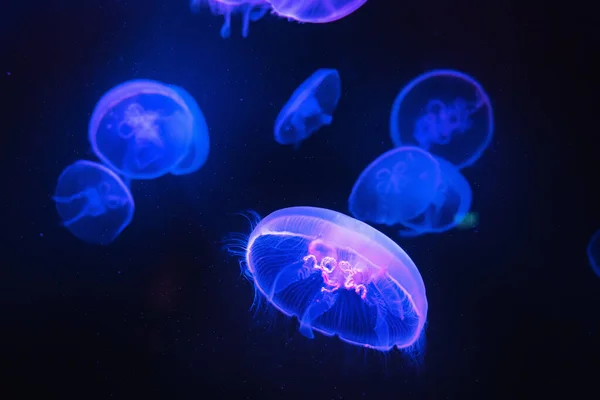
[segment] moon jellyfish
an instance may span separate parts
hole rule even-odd
[[[347,343],[385,351],[394,348],[414,348],[419,345],[427,314],[427,301],[424,283],[417,268],[411,259],[397,244],[380,232],[362,222],[332,210],[309,207],[293,207],[276,211],[259,222],[249,236],[244,256],[247,275],[252,279],[257,293],[284,314],[298,318],[300,333],[309,338],[314,338],[313,330],[328,336],[336,335]]]
[[[131,179],[152,179],[163,175],[171,171],[188,155],[195,130],[194,112],[178,90],[165,84],[149,80],[132,80],[119,85],[108,91],[98,102],[91,116],[88,134],[92,149],[101,161],[117,172]]]
[[[492,140],[494,127],[492,107],[488,96],[480,84],[471,77],[461,72],[450,70],[435,70],[420,75],[403,88],[394,101],[390,118],[390,130],[391,138],[395,146],[416,145],[451,162],[459,168],[469,166],[479,159]]]
[[[88,243],[101,244],[108,244],[115,240],[119,235],[131,222],[135,208],[132,196],[128,188],[120,178],[112,171],[101,164],[89,161],[80,160],[67,167],[60,175],[53,198],[62,223],[74,236]]]
[[[210,147],[207,123],[201,110],[194,98],[184,89],[174,85],[170,87],[177,91],[180,96],[186,103],[192,116],[193,125],[189,128],[192,130],[192,142],[185,157],[171,170],[171,174],[178,175],[190,174],[197,171],[204,165],[208,156]]]
[[[274,126],[274,137],[277,142],[284,145],[293,144],[297,147],[301,142],[323,126],[332,124],[333,116],[341,95],[341,81],[338,71],[334,69],[318,69],[296,89],[277,117]]]
[[[403,237],[412,237],[427,233],[439,233],[447,231],[455,227],[460,224],[468,218],[472,199],[472,192],[469,183],[456,167],[449,162],[438,157],[437,160],[440,168],[441,176],[441,182],[432,200],[425,210],[419,215],[411,219],[402,221],[401,224],[408,229],[399,231],[399,235]]]
[[[429,153],[417,147],[406,146],[390,150],[380,156],[365,168],[355,183],[349,198],[349,211],[355,218],[373,223],[389,225],[395,225],[418,216],[426,210],[434,199],[441,184],[441,171],[438,161]]]
[[[365,4],[367,0],[304,0],[300,1],[296,0],[268,0],[276,14],[283,17],[295,20],[299,22],[314,23],[326,23],[335,21],[344,17],[352,13]]]
[[[190,0],[190,6],[193,12],[198,12],[203,4],[206,4],[214,15],[222,15],[224,18],[224,22],[220,31],[221,38],[228,38],[231,34],[231,15],[238,13],[242,15],[242,37],[247,38],[249,31],[249,26],[250,22],[255,22],[261,19],[267,12],[270,8],[269,4],[264,0]]]
[[[596,275],[600,277],[600,229],[594,233],[587,247],[587,255],[592,269]]]

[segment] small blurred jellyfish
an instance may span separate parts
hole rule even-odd
[[[390,118],[390,130],[391,138],[395,146],[416,145],[449,161],[459,168],[467,167],[479,159],[492,140],[494,128],[493,113],[489,97],[479,83],[466,74],[451,70],[435,70],[420,75],[403,88],[394,101]]]
[[[455,217],[456,229],[466,230],[476,228],[479,222],[479,217],[478,213],[474,212],[469,212],[461,219],[462,215],[456,215]]]
[[[587,247],[587,255],[591,266],[594,273],[600,278],[600,229],[593,234]]]
[[[299,22],[312,23],[326,23],[335,21],[345,17],[355,11],[367,2],[367,0],[273,0],[268,0],[272,7],[275,14],[285,18],[291,19]]]
[[[350,214],[359,220],[392,226],[419,216],[429,207],[436,195],[442,182],[439,163],[431,154],[417,147],[404,146],[388,151],[380,156],[364,169],[354,185],[348,201]]]
[[[415,236],[427,233],[440,233],[451,229],[464,220],[470,210],[472,195],[470,186],[458,169],[445,160],[433,156],[419,148],[406,146],[393,149],[381,155],[364,170],[356,181],[349,198],[349,211],[355,217],[364,221],[391,226],[401,225],[409,229],[400,231],[399,235],[405,237]]]
[[[466,179],[455,166],[442,158],[436,157],[440,167],[441,177],[441,182],[432,201],[423,213],[414,218],[402,221],[401,224],[408,229],[399,231],[399,235],[403,237],[412,237],[428,233],[441,233],[453,229],[467,218],[470,210],[472,198],[472,193],[470,185]]]
[[[284,145],[294,144],[297,149],[301,142],[323,126],[331,124],[334,112],[338,104],[341,94],[341,81],[338,71],[334,69],[318,69],[295,90],[290,98],[281,110],[275,122],[274,129],[274,137],[277,142]]]
[[[191,95],[181,96],[184,90],[151,80],[132,80],[119,85],[108,91],[97,103],[90,119],[88,134],[90,143],[94,152],[101,161],[120,174],[131,179],[153,179],[177,169],[179,163],[186,163],[183,169],[197,166],[197,162],[190,162],[186,157],[190,155],[190,147],[196,153],[194,145],[199,140],[208,146],[207,130],[203,129],[204,119],[198,112],[196,101],[190,104]],[[198,159],[202,164],[207,156],[202,154]],[[201,127],[195,126],[199,115]]]
[[[259,20],[269,11],[270,7],[268,3],[264,0],[191,0],[190,3],[191,10],[196,13],[200,11],[202,5],[206,4],[214,15],[222,15],[224,18],[224,22],[220,31],[220,36],[225,39],[231,36],[231,15],[238,13],[242,15],[242,37],[247,38],[249,31],[249,26],[250,22],[255,22]]]
[[[68,166],[60,175],[53,198],[62,223],[73,235],[82,240],[89,243],[106,245],[114,241],[119,235],[131,222],[135,208],[132,196],[127,186],[114,172],[101,164],[89,161],[81,160]]]
[[[184,89],[171,84],[171,88],[175,90],[185,102],[188,106],[194,122],[192,136],[192,142],[185,157],[169,172],[175,175],[183,175],[192,173],[197,171],[203,166],[207,159],[210,147],[207,123],[201,110],[194,98]]]
[[[243,250],[237,253],[243,258],[242,266],[247,277],[254,283],[256,295],[263,298],[285,315],[298,318],[300,333],[310,339],[314,338],[313,330],[328,336],[336,335],[342,340],[351,344],[384,351],[394,348],[416,350],[423,344],[422,337],[428,308],[424,283],[417,268],[411,259],[397,244],[377,230],[348,216],[331,210],[309,207],[293,207],[276,211],[257,223],[248,238],[237,244]]]

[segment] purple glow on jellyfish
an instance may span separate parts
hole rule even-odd
[[[365,4],[367,0],[268,0],[273,9],[274,13],[282,17],[292,19],[299,22],[312,23],[326,23],[335,21],[345,17],[352,13]]]
[[[224,22],[220,32],[222,38],[228,38],[231,33],[231,16],[234,14],[241,14],[242,20],[242,37],[247,37],[249,32],[249,26],[250,22],[256,22],[264,16],[270,8],[269,4],[264,0],[190,0],[190,6],[193,12],[199,12],[200,8],[205,4],[209,8],[214,15],[222,15],[224,18]]]
[[[428,305],[423,280],[416,266],[404,250],[382,233],[360,221],[335,211],[312,207],[293,207],[276,211],[257,223],[248,238],[236,238],[228,249],[241,257],[244,273],[253,282],[259,300],[263,298],[285,315],[297,317],[299,324],[299,333],[312,340],[315,331],[328,336],[336,335],[347,343],[387,352],[393,348],[417,350],[423,344],[422,335],[426,321]]]

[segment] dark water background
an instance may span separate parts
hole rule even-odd
[[[221,17],[191,14],[185,0],[75,1],[4,2],[0,8],[0,72],[2,165],[0,287],[0,398],[117,399],[514,399],[555,396],[594,398],[600,363],[600,280],[589,270],[585,253],[586,241],[600,225],[597,134],[584,129],[585,119],[596,114],[587,96],[593,87],[577,70],[591,60],[572,27],[593,31],[586,19],[519,2],[373,0],[350,17],[329,25],[300,25],[269,17],[251,25],[249,38],[220,39]],[[485,87],[495,106],[496,137],[481,160],[463,172],[473,186],[473,208],[480,216],[479,228],[398,241],[418,265],[426,285],[430,308],[426,352],[420,367],[395,352],[387,358],[355,350],[335,339],[320,337],[310,342],[296,332],[294,321],[281,321],[269,329],[257,323],[249,309],[253,295],[251,285],[240,277],[237,261],[223,252],[221,240],[233,231],[246,231],[247,223],[232,213],[252,208],[263,216],[284,206],[311,205],[347,212],[347,196],[358,173],[375,157],[389,148],[388,117],[395,94],[413,77],[432,68],[455,68],[475,76]],[[132,183],[137,207],[134,220],[114,244],[104,247],[86,245],[62,229],[50,197],[62,168],[78,159],[95,159],[86,140],[87,121],[97,99],[112,86],[133,78],[150,78],[182,86],[196,98],[209,123],[212,146],[208,162],[197,174]],[[318,67],[338,68],[344,91],[332,126],[311,137],[297,152],[272,141],[272,122],[294,88]],[[576,106],[578,115],[565,115]]]

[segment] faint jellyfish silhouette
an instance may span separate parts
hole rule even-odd
[[[600,229],[593,234],[587,247],[587,253],[588,259],[594,273],[600,278]]]
[[[442,181],[439,163],[431,154],[417,147],[406,146],[393,149],[381,155],[365,168],[355,183],[348,200],[349,210],[354,217],[363,221],[392,226],[419,216],[428,208],[435,197]]]
[[[172,89],[176,90],[179,95],[184,101],[188,107],[191,114],[193,123],[191,127],[186,127],[192,130],[192,142],[186,155],[171,171],[172,174],[179,175],[189,174],[197,171],[203,166],[207,159],[210,146],[207,123],[201,110],[194,98],[184,89],[175,85],[171,85]]]
[[[257,223],[247,239],[232,243],[230,250],[241,256],[244,272],[254,284],[258,298],[264,298],[285,315],[298,317],[300,334],[312,339],[316,331],[328,336],[337,335],[342,341],[387,352],[394,347],[401,349],[416,349],[424,342],[420,340],[425,325],[428,307],[424,283],[417,268],[411,259],[397,244],[380,232],[362,222],[332,210],[310,207],[293,207],[276,211]]]
[[[152,179],[163,175],[171,171],[188,155],[195,131],[194,112],[177,90],[165,84],[149,80],[132,80],[119,85],[108,91],[97,103],[90,119],[88,134],[93,151],[103,163],[127,178],[136,179]]]
[[[417,77],[404,87],[395,99],[390,116],[390,135],[395,146],[416,145],[451,162],[459,168],[463,168],[472,164],[479,159],[492,140],[494,128],[493,113],[489,97],[479,83],[473,78],[463,73],[452,70],[433,70]]]
[[[238,13],[242,15],[242,37],[247,38],[249,31],[249,26],[250,22],[255,22],[259,20],[269,11],[270,7],[267,1],[263,0],[191,0],[190,3],[191,10],[196,13],[200,11],[202,5],[206,4],[214,15],[222,15],[224,18],[224,22],[220,31],[220,36],[225,39],[231,36],[231,15]]]
[[[472,198],[472,193],[471,188],[467,180],[456,167],[449,162],[439,157],[436,157],[441,173],[441,182],[434,197],[426,209],[416,217],[402,221],[401,224],[408,229],[399,231],[399,235],[403,237],[412,237],[428,233],[441,233],[452,229],[463,222],[468,217],[470,210]]]
[[[98,163],[83,160],[79,160],[65,168],[59,177],[53,198],[63,225],[75,236],[81,240],[90,243],[106,245],[114,241],[124,229],[128,226],[132,219],[135,207],[132,195],[120,177],[108,168]]]
[[[333,115],[341,95],[341,81],[338,71],[334,69],[318,69],[295,90],[290,98],[281,110],[274,124],[274,137],[277,142],[284,145],[293,144],[298,147],[301,142],[323,126],[332,124]]]
[[[304,0],[300,1],[296,0],[268,0],[272,7],[275,14],[285,18],[291,19],[299,22],[312,23],[326,23],[335,21],[345,17],[352,13],[365,4],[367,0]]]

